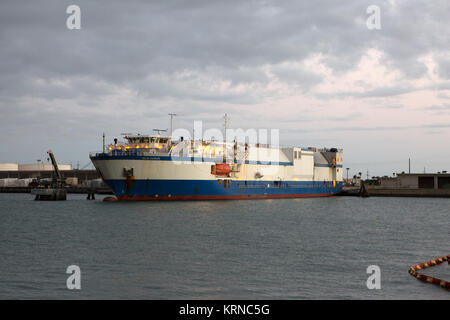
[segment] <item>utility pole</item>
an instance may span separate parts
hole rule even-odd
[[[409,167],[408,172],[410,175],[411,171],[411,160],[409,157],[408,161],[408,165]]]
[[[171,120],[170,125],[170,135],[172,138],[173,130],[173,117],[177,115],[174,113],[169,113],[168,116],[169,114],[171,119],[170,122]]]
[[[103,153],[105,153],[105,134],[103,131]]]
[[[41,175],[41,164],[40,166],[41,162],[41,159],[39,159],[37,160],[38,166],[38,175],[39,179]]]
[[[349,169],[351,168],[346,168],[347,172],[347,183],[348,181],[348,177]]]

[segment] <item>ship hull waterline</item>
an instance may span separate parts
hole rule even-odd
[[[291,198],[324,197],[332,196],[340,192],[342,185],[341,181],[333,187],[332,182],[314,182],[284,181],[280,183],[277,181],[260,181],[212,180],[207,181],[197,180],[148,180],[121,179],[117,180],[104,180],[113,191],[119,201],[169,201],[192,200],[233,200],[256,199],[287,199]]]

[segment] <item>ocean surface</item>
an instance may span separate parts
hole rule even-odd
[[[102,202],[100,196],[94,201],[87,201],[85,195],[68,195],[68,201],[50,202],[37,202],[28,194],[0,194],[0,299],[450,299],[450,292],[436,286],[420,282],[408,274],[409,267],[450,253],[450,199],[332,197],[303,199],[211,201],[169,202]],[[69,265],[78,265],[81,271],[81,290],[68,290],[66,284],[69,275],[65,272]],[[381,289],[369,290],[366,285],[368,265],[378,265],[381,271]],[[450,265],[444,263],[423,272],[450,281]]]

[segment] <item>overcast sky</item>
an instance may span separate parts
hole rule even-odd
[[[232,128],[280,128],[280,143],[284,145],[340,147],[344,149],[344,167],[350,167],[350,175],[368,170],[371,176],[407,171],[410,156],[414,172],[450,170],[450,0],[333,1],[160,1],[2,0],[0,7],[0,162],[32,163],[45,158],[45,151],[52,148],[58,161],[83,166],[89,162],[88,152],[102,149],[102,132],[106,133],[108,142],[126,132],[151,133],[153,128],[169,128],[169,112],[176,112],[175,127],[192,128],[193,120],[203,120],[206,127],[221,127],[223,113],[228,112]],[[76,3],[81,9],[81,30],[68,30],[66,7]],[[378,5],[381,11],[381,29],[369,30],[366,25],[368,5]]]

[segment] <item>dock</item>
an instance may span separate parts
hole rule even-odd
[[[35,200],[47,201],[51,200],[55,201],[56,200],[66,200],[67,198],[67,194],[66,189],[62,188],[36,188],[31,191],[31,195],[35,195]]]

